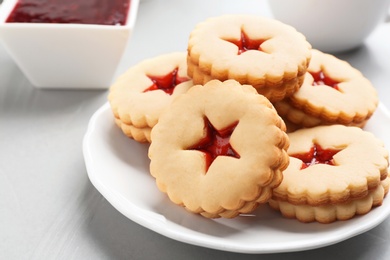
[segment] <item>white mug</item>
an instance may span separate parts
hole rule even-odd
[[[324,52],[340,52],[350,50],[360,46],[375,28],[382,22],[383,22],[388,14],[390,0],[268,0],[269,6],[275,19],[279,20],[294,27],[299,31],[304,34],[313,47]]]

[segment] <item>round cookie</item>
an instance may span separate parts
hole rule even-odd
[[[304,222],[316,221],[328,223],[338,219],[347,219],[357,214],[364,214],[373,206],[380,205],[388,189],[389,184],[388,175],[388,151],[384,148],[383,143],[372,134],[357,127],[351,127],[340,125],[320,126],[305,129],[301,129],[289,134],[290,146],[288,150],[290,161],[288,168],[283,173],[283,181],[273,192],[272,200],[270,202],[271,206],[282,211],[283,215],[290,217],[295,217]]]
[[[374,207],[382,205],[383,200],[389,190],[390,180],[388,176],[385,180],[381,181],[381,185],[369,192],[365,197],[358,199],[353,199],[344,203],[334,204],[329,204],[321,206],[299,205],[295,205],[285,201],[270,200],[269,205],[273,208],[280,211],[283,216],[289,218],[295,218],[302,222],[307,223],[316,221],[324,224],[331,223],[338,220],[348,220],[357,215],[362,215],[368,213]]]
[[[332,55],[323,53],[317,50],[312,50],[312,58],[303,83],[300,89],[290,97],[279,102],[275,102],[274,105],[280,115],[285,119],[293,123],[302,127],[311,127],[319,125],[341,124],[346,125],[363,127],[374,112],[378,104],[377,92],[368,79],[363,76],[361,72],[354,68],[347,62],[339,59]]]
[[[193,85],[191,80],[187,75],[186,52],[176,52],[157,56],[157,57],[145,60],[132,67],[119,77],[110,88],[108,99],[115,117],[116,123],[126,135],[140,142],[150,142],[150,134],[151,130],[158,121],[160,114],[170,103],[176,96],[187,91]]]
[[[152,130],[152,141],[149,149],[150,167],[151,175],[155,177],[158,188],[167,194],[171,201],[184,207],[191,212],[200,214],[208,218],[216,218],[221,217],[232,218],[241,213],[248,213],[252,211],[261,203],[265,203],[270,199],[273,188],[280,184],[282,177],[282,171],[287,167],[289,158],[286,152],[289,143],[285,131],[285,125],[270,102],[263,96],[258,94],[254,88],[248,85],[242,85],[232,79],[224,82],[213,80],[206,84],[193,86],[188,92],[176,98],[160,117],[159,121]]]
[[[311,52],[311,47],[303,35],[290,26],[273,19],[252,15],[224,15],[209,19],[197,25],[190,35],[188,45],[188,75],[193,78],[194,84],[203,84],[212,79],[224,80],[233,79],[243,84],[250,84],[261,94],[273,102],[280,100],[296,91],[302,83],[310,60]]]

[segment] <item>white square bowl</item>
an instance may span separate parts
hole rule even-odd
[[[18,0],[5,0],[0,7],[0,41],[22,71],[33,85],[40,88],[104,89],[109,87],[125,50],[134,26],[138,10],[139,0],[131,0],[125,25],[66,24],[40,23],[5,23]]]

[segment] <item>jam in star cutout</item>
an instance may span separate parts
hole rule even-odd
[[[290,155],[292,157],[294,157],[301,160],[302,162],[301,170],[313,165],[319,164],[323,164],[334,165],[333,160],[333,156],[339,152],[341,150],[331,149],[323,149],[320,145],[316,144],[314,144],[310,151],[306,153]]]
[[[214,128],[207,118],[204,119],[205,122],[206,136],[199,141],[199,142],[187,150],[198,150],[204,153],[206,162],[206,172],[214,160],[219,156],[228,156],[236,158],[240,158],[240,156],[233,148],[230,143],[230,137],[238,123],[237,122],[225,128],[219,130]]]
[[[245,33],[246,32],[241,31],[241,38],[238,40],[226,40],[234,44],[238,47],[238,51],[237,55],[239,55],[249,50],[255,50],[262,51],[260,45],[267,40],[263,39],[252,39],[248,37]]]
[[[327,76],[324,72],[320,70],[321,71],[315,72],[309,72],[313,77],[314,79],[313,86],[324,85],[331,87],[339,91],[338,84],[341,83]]]
[[[144,92],[152,91],[157,90],[162,90],[166,93],[170,95],[172,95],[173,92],[176,86],[180,84],[189,80],[189,78],[185,77],[179,77],[178,72],[178,67],[171,72],[165,75],[161,76],[147,75],[151,80],[153,83],[151,86],[144,90]]]

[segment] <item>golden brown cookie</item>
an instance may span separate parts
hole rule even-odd
[[[374,112],[378,104],[377,92],[368,79],[363,76],[361,72],[354,68],[347,62],[339,59],[332,55],[323,53],[317,50],[312,50],[312,58],[304,82],[299,90],[290,97],[279,102],[275,102],[274,105],[280,115],[291,122],[302,127],[312,127],[318,125],[340,124],[363,127]]]
[[[126,135],[140,142],[150,142],[150,134],[151,130],[158,121],[160,114],[170,103],[173,98],[180,94],[185,92],[193,85],[191,79],[187,76],[186,53],[182,52],[176,52],[159,56],[145,60],[132,67],[117,79],[111,87],[108,98],[114,115],[116,123]]]
[[[281,184],[273,190],[273,196],[270,202],[271,206],[282,211],[283,215],[296,218],[303,222],[316,221],[327,223],[339,219],[347,219],[357,214],[363,214],[373,206],[380,205],[388,189],[389,184],[388,175],[388,151],[384,148],[383,143],[372,134],[357,127],[351,127],[340,125],[320,126],[305,129],[301,129],[289,134],[290,145],[288,152],[290,159],[290,163],[288,167],[283,173],[284,178]]]
[[[321,206],[299,205],[295,205],[286,201],[270,200],[269,203],[272,208],[279,210],[284,217],[291,218],[295,218],[304,223],[312,222],[316,221],[320,223],[331,223],[338,220],[347,220],[352,218],[357,215],[362,215],[368,213],[374,207],[382,205],[383,200],[389,190],[390,180],[388,176],[385,180],[381,181],[381,185],[369,192],[365,197],[358,199],[353,199],[344,203],[334,204],[329,204]]]
[[[284,124],[269,101],[263,96],[258,94],[254,88],[248,85],[242,85],[232,79],[224,82],[213,80],[204,85],[197,85],[191,88],[188,92],[177,97],[160,117],[159,121],[152,130],[152,141],[149,149],[150,167],[151,174],[155,177],[158,188],[163,192],[167,194],[171,201],[184,207],[191,212],[200,214],[209,218],[223,217],[228,218],[234,217],[241,213],[248,213],[252,211],[261,203],[265,203],[270,199],[273,188],[280,184],[282,177],[282,171],[287,167],[289,158],[286,152],[288,141]]]
[[[297,90],[303,82],[304,76],[310,60],[311,52],[311,47],[302,34],[298,32],[292,27],[272,19],[251,15],[225,15],[212,18],[198,24],[191,33],[188,44],[188,75],[193,78],[195,84],[203,84],[212,79],[224,80],[233,79],[243,84],[250,84],[260,93],[272,101],[277,101],[289,96]]]

